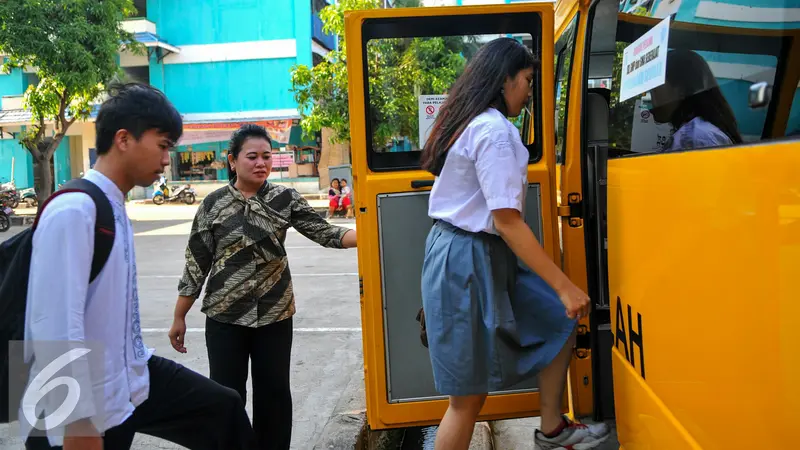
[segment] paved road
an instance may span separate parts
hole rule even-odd
[[[298,309],[294,324],[295,330],[291,370],[294,410],[293,449],[308,449],[312,447],[339,403],[348,384],[359,379],[363,370],[361,354],[360,314],[358,291],[356,250],[324,249],[292,230],[286,238]],[[187,355],[179,354],[171,348],[166,333],[171,324],[178,280],[183,268],[183,255],[194,208],[175,206],[130,205],[129,211],[134,223],[143,329],[146,345],[156,348],[156,354],[173,359],[207,376],[208,369],[203,330],[205,316],[200,313],[200,302],[196,303],[187,318]],[[140,434],[135,442],[135,449],[182,448]],[[22,449],[18,440],[8,437],[15,430],[4,427],[0,429],[0,449]],[[7,239],[21,229],[17,227],[0,235],[0,241]],[[169,216],[174,220],[159,220]],[[248,412],[253,411],[248,400]],[[344,226],[355,227],[350,222]]]

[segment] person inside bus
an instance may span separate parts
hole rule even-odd
[[[666,66],[666,80],[664,84],[650,91],[652,100],[651,112],[655,121],[662,123],[671,123],[676,130],[663,148],[663,152],[668,152],[733,145],[743,143],[732,108],[726,100],[709,66],[702,56],[691,50],[676,49],[668,52]]]
[[[560,413],[574,341],[575,319],[589,313],[589,298],[555,264],[523,219],[529,155],[518,130],[507,118],[519,116],[531,98],[533,81],[540,64],[525,46],[507,37],[489,42],[476,53],[453,86],[421,154],[422,167],[436,176],[429,200],[429,216],[435,221],[426,241],[421,284],[424,320],[436,391],[449,397],[449,406],[437,431],[435,450],[468,450],[475,422],[489,392],[506,389],[539,374],[541,429],[535,432],[535,449],[592,448],[608,437],[609,429],[603,424],[588,426],[573,423]]]
[[[304,236],[322,246],[330,248],[354,248],[357,244],[355,230],[332,225],[322,218],[297,191],[268,181],[272,165],[272,143],[267,131],[259,125],[245,124],[232,135],[228,159],[231,182],[207,196],[199,207],[193,223],[185,253],[185,269],[178,286],[179,291],[169,338],[175,351],[185,353],[186,316],[207,281],[201,312],[206,313],[205,334],[211,379],[238,392],[245,403],[249,362],[251,366],[253,395],[253,425],[260,449],[289,450],[291,441],[292,421],[292,400],[289,378],[295,308],[295,297],[285,244],[288,229],[292,227]]]

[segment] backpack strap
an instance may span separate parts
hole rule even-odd
[[[114,244],[115,234],[115,220],[111,204],[105,193],[99,186],[88,180],[80,178],[71,180],[66,183],[43,202],[38,212],[31,230],[35,231],[42,213],[49,202],[59,195],[71,192],[81,192],[90,196],[94,202],[96,207],[95,243],[89,283],[93,281],[103,268],[108,259]]]

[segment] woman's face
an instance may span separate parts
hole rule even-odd
[[[504,96],[508,110],[507,112],[509,117],[518,117],[522,112],[524,107],[529,103],[532,94],[533,68],[526,68],[517,73],[515,77],[508,77],[504,85]]]
[[[339,181],[337,180],[333,180],[331,183],[331,187],[334,189],[339,189],[340,185]]]
[[[271,146],[267,140],[260,138],[247,138],[243,144],[241,150],[236,158],[229,154],[229,161],[237,176],[242,181],[251,184],[263,184],[267,179],[272,169]]]
[[[342,188],[348,187],[347,186],[347,182],[343,180],[343,181],[340,182],[341,189]]]

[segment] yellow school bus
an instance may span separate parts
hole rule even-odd
[[[621,449],[689,449],[775,448],[791,446],[791,419],[800,417],[800,357],[793,352],[800,330],[791,324],[800,311],[800,4],[795,0],[774,5],[767,0],[710,1],[664,0],[564,0],[560,2],[356,11],[346,13],[347,60],[368,421],[372,430],[439,423],[448,401],[434,391],[428,352],[419,340],[420,277],[425,238],[432,223],[426,212],[432,176],[419,168],[419,156],[431,119],[447,88],[419,87],[419,127],[398,152],[379,131],[392,116],[376,109],[375,98],[381,90],[380,59],[371,54],[386,44],[458,37],[475,44],[506,35],[518,38],[542,61],[529,111],[520,121],[520,131],[530,151],[526,221],[551,257],[593,298],[592,314],[581,321],[563,409],[574,417],[616,421]],[[730,142],[714,141],[701,111],[688,112],[692,125],[656,122],[653,88],[665,84],[663,69],[640,72],[660,63],[689,81],[705,75],[668,67],[667,49],[701,56],[727,109]],[[481,414],[481,421],[538,415],[536,379],[490,395]]]

